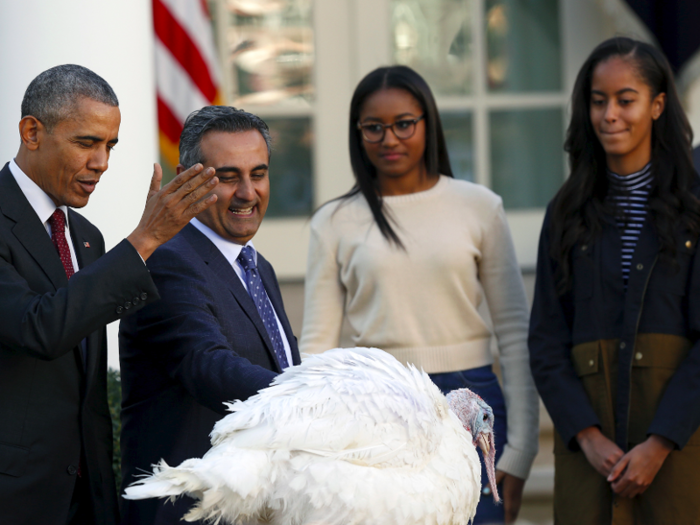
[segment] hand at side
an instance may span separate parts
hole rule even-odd
[[[191,219],[216,202],[216,195],[205,196],[218,184],[218,178],[214,177],[215,171],[212,167],[204,170],[202,164],[197,164],[182,172],[169,183],[161,189],[162,170],[159,164],[154,164],[154,171],[143,215],[137,227],[127,238],[145,261],[160,246],[179,232]]]
[[[519,513],[522,501],[522,496],[525,483],[525,480],[499,470],[496,470],[496,484],[502,484],[501,494],[503,501],[505,516],[505,523],[510,524],[515,522]]]

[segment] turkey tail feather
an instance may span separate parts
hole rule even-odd
[[[170,468],[165,461],[162,461],[154,467],[154,474],[143,479],[137,481],[125,489],[124,498],[131,500],[143,499],[157,497],[161,498],[168,497],[172,499],[185,493],[193,493],[200,492],[203,488],[201,481],[196,475],[185,468],[182,468],[187,462],[177,468]]]

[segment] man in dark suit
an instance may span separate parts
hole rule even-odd
[[[116,144],[120,120],[117,98],[109,85],[98,75],[80,66],[66,65],[47,70],[31,82],[24,96],[19,127],[21,143],[17,156],[0,171],[0,523],[11,525],[117,524],[117,499],[112,470],[112,437],[106,390],[106,324],[136,310],[159,297],[144,261],[198,212],[214,203],[215,199],[204,196],[216,182],[213,170],[193,169],[160,191],[160,171],[154,174],[144,215],[136,230],[107,254],[100,231],[69,207],[84,207],[108,165],[110,150]]]
[[[261,223],[269,202],[269,133],[264,121],[251,114],[225,106],[208,106],[188,117],[180,139],[180,170],[197,162],[215,169],[220,182],[214,191],[218,198],[216,204],[198,216],[175,237],[156,251],[147,263],[162,298],[120,323],[120,355],[123,396],[121,451],[124,488],[162,459],[173,466],[191,457],[201,457],[210,447],[209,435],[215,423],[227,413],[224,403],[252,396],[265,387],[286,367],[300,362],[296,341],[286,316],[276,276],[270,264],[254,248],[251,241]],[[160,500],[122,501],[122,516],[125,524],[176,524],[195,501],[184,497],[173,504]]]

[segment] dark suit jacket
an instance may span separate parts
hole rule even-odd
[[[106,324],[124,315],[126,302],[133,303],[132,311],[157,298],[157,291],[144,264],[131,244],[126,240],[104,256],[104,241],[98,230],[80,215],[69,209],[69,223],[80,270],[68,281],[57,251],[43,225],[20,189],[6,164],[0,173],[0,524],[65,525],[83,445],[81,475],[87,476],[98,524],[112,524],[118,521],[116,494],[112,470],[112,438],[106,391]],[[87,368],[83,366],[79,344],[86,338]]]
[[[188,225],[173,239],[159,248],[148,260],[148,266],[162,298],[120,324],[120,354],[123,397],[121,449],[122,453],[123,488],[136,480],[135,476],[150,471],[152,465],[163,459],[170,465],[177,465],[190,457],[201,457],[210,447],[209,435],[215,423],[227,413],[224,402],[248,398],[267,386],[281,370],[276,360],[271,342],[253,302],[228,261],[212,242],[192,225]],[[194,503],[190,498],[182,498],[173,505],[160,500],[122,501],[122,519],[129,524],[175,524]],[[300,364],[299,352],[286,315],[276,277],[270,264],[258,253],[258,268],[265,287],[290,343],[294,364]]]

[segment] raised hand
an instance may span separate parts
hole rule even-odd
[[[197,164],[182,172],[169,183],[161,189],[162,171],[160,165],[156,163],[143,215],[137,227],[127,238],[137,250],[141,256],[145,260],[161,245],[166,242],[179,232],[190,220],[216,202],[216,195],[207,195],[218,183],[214,168],[208,168],[204,170],[202,164]]]

